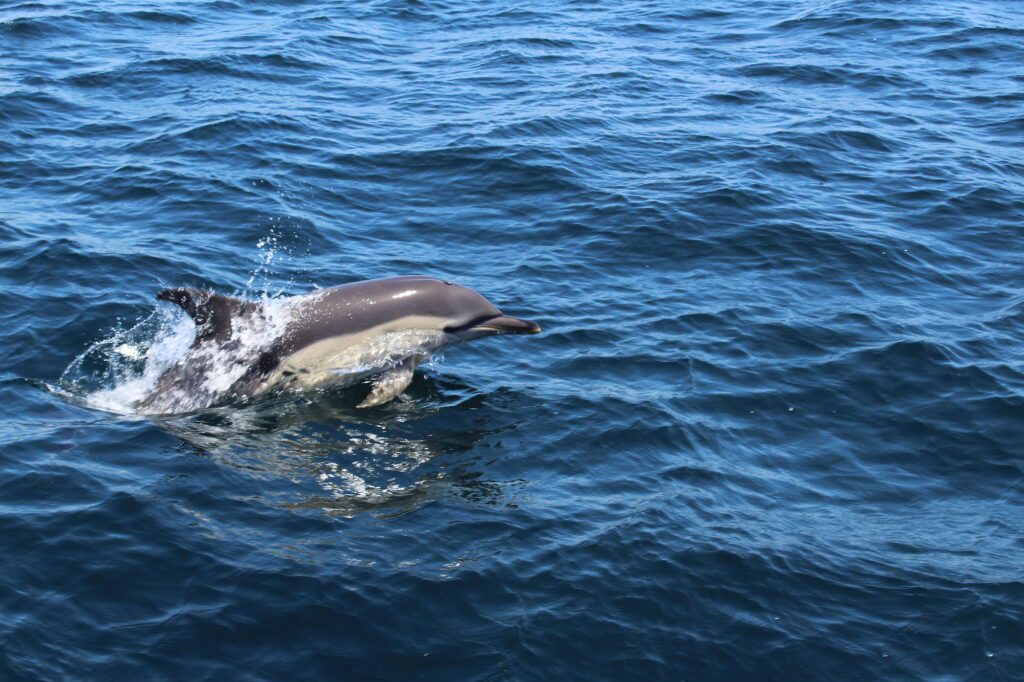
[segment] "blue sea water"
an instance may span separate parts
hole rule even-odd
[[[1015,680],[1024,668],[1024,11],[1018,2],[589,2],[4,0],[0,22],[0,680],[318,679]],[[406,398],[373,410],[354,410],[356,387],[157,420],[98,409],[89,396],[121,385],[132,354],[170,324],[154,293],[167,286],[203,286],[254,297],[287,295],[366,278],[419,273],[453,278],[545,328],[540,337],[491,339],[455,348],[417,374]]]

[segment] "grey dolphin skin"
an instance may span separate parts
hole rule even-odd
[[[156,413],[196,409],[281,389],[305,390],[335,383],[350,383],[377,374],[371,393],[358,407],[380,405],[400,395],[410,385],[416,365],[436,350],[462,342],[495,335],[539,333],[541,328],[534,322],[507,316],[477,292],[449,281],[426,276],[404,276],[357,282],[283,300],[289,311],[283,331],[269,342],[254,348],[241,342],[242,331],[256,333],[269,324],[267,304],[233,298],[192,289],[170,289],[159,292],[156,298],[179,305],[196,323],[195,339],[187,355],[158,379],[152,391],[136,406],[142,411]],[[223,380],[226,366],[239,369],[225,388]],[[210,380],[215,373],[219,381]]]

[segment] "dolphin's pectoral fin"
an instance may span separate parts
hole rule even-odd
[[[193,320],[196,326],[196,335],[194,347],[209,339],[225,341],[231,337],[231,323],[232,311],[241,308],[241,303],[237,299],[189,288],[164,289],[157,294],[157,299],[170,302],[182,308]]]
[[[416,363],[415,358],[409,358],[399,365],[383,373],[376,378],[369,396],[359,404],[357,408],[366,408],[383,404],[395,398],[405,391],[413,379]]]

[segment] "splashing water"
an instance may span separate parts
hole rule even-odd
[[[113,335],[91,345],[71,362],[61,375],[57,388],[73,399],[90,407],[120,414],[134,414],[136,404],[143,399],[155,385],[160,376],[186,353],[194,335],[194,325],[182,314],[162,305],[137,324],[127,329],[115,331]]]
[[[246,286],[246,293],[261,300],[258,314],[233,320],[232,336],[228,344],[191,348],[195,333],[194,323],[178,309],[159,304],[148,316],[129,328],[115,330],[112,335],[91,345],[71,362],[53,388],[68,398],[92,408],[120,414],[178,413],[204,408],[218,402],[251,365],[253,359],[285,331],[296,303],[307,297],[282,297],[283,288],[271,295],[270,284],[276,262],[289,255],[278,234],[272,232],[257,242],[257,262]],[[156,397],[157,385],[176,376],[184,382]]]
[[[272,231],[268,236],[260,239],[256,245],[259,251],[258,262],[246,283],[246,291],[253,291],[254,287],[262,293],[262,297],[271,298],[270,286],[275,260],[283,251],[277,234]],[[282,290],[276,292],[279,296]]]
[[[191,346],[168,367],[158,357],[154,363],[162,368],[153,384],[145,386],[146,395],[132,404],[136,411],[151,414],[166,414],[186,412],[216,405],[233,397],[233,388],[254,364],[261,353],[271,348],[272,344],[285,332],[296,308],[306,297],[267,299],[250,315],[237,316],[232,319],[231,338],[223,344],[213,343]],[[144,369],[143,376],[149,379],[150,373]]]

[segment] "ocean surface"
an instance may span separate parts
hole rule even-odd
[[[595,680],[1021,680],[1024,662],[1024,8],[1018,2],[588,2],[3,0],[0,20],[0,680],[261,680],[282,679]],[[355,409],[366,385],[155,418],[131,413],[123,399],[155,352],[166,360],[190,341],[191,323],[154,295],[167,286],[194,286],[269,300],[363,279],[404,274],[443,276],[478,290],[506,312],[539,321],[542,335],[484,340],[453,348],[418,371],[406,397],[375,409]]]

